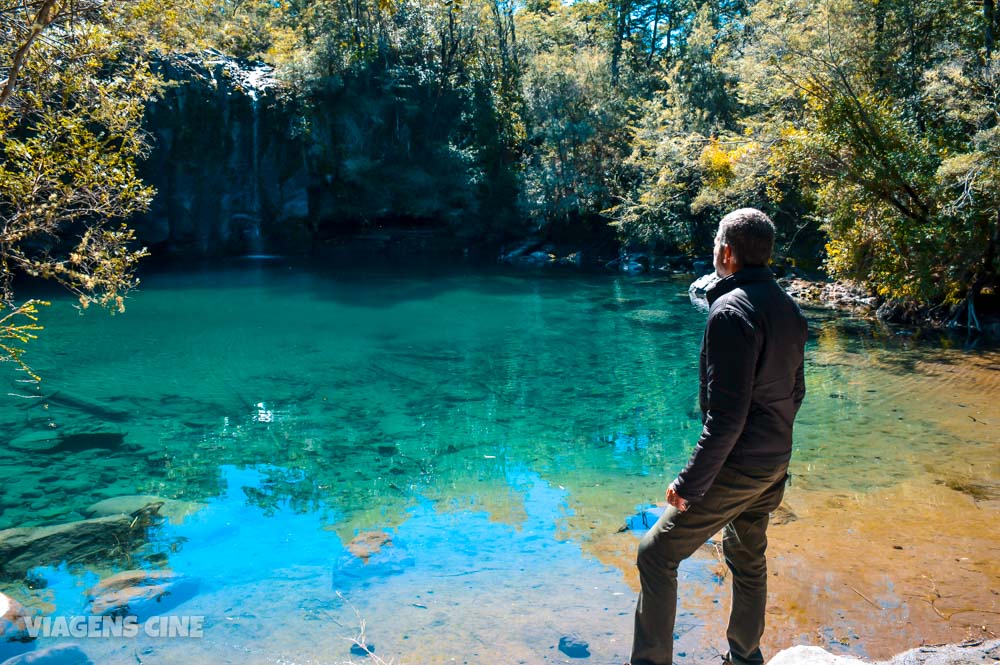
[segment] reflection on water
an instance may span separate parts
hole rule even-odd
[[[205,646],[212,662],[284,662],[344,662],[358,611],[381,653],[413,662],[556,662],[560,635],[585,631],[595,662],[622,662],[630,635],[633,533],[618,533],[628,517],[658,499],[698,438],[697,352],[705,316],[690,305],[683,280],[472,273],[334,275],[276,263],[256,269],[150,277],[124,316],[78,315],[67,302],[54,303],[29,360],[46,379],[33,399],[12,398],[0,411],[0,422],[11,441],[0,452],[0,529],[63,523],[89,518],[91,505],[116,496],[149,495],[187,506],[136,543],[89,567],[59,565],[34,572],[35,592],[13,579],[3,589],[45,612],[82,612],[83,590],[112,569],[167,567],[200,580],[199,593],[181,607],[207,616]],[[817,504],[878,494],[922,479],[974,501],[979,510],[997,510],[999,360],[991,350],[962,351],[822,312],[812,312],[806,402],[797,425],[793,491],[803,524]],[[710,653],[704,608],[724,599],[711,551],[687,567],[690,614],[682,616],[686,654]],[[344,547],[374,530],[389,539],[366,563]],[[84,646],[103,662],[117,662],[141,646],[92,641]],[[162,662],[187,662],[182,641],[154,646]]]

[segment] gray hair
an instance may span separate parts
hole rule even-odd
[[[720,243],[731,247],[735,258],[742,267],[766,266],[771,258],[775,236],[775,225],[765,213],[753,208],[742,208],[729,213],[720,221],[717,238]]]

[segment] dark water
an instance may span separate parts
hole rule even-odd
[[[348,663],[352,637],[362,619],[379,656],[410,662],[562,662],[558,638],[577,631],[590,642],[591,662],[622,662],[627,655],[634,598],[618,569],[601,562],[591,544],[660,496],[698,438],[697,355],[705,315],[689,303],[686,279],[461,272],[421,274],[372,270],[339,275],[276,262],[148,278],[120,316],[78,312],[65,300],[44,311],[46,330],[26,358],[45,379],[38,388],[12,382],[0,421],[11,442],[0,450],[0,529],[82,520],[94,502],[129,495],[166,497],[169,520],[152,528],[149,541],[82,564],[43,567],[32,572],[34,590],[13,581],[4,590],[42,611],[85,614],[84,590],[109,570],[166,567],[198,580],[198,593],[168,611],[205,617],[205,636],[198,640],[77,640],[98,662],[187,662]],[[852,320],[815,312],[807,378],[809,394],[797,427],[797,482],[806,489],[864,491],[901,481],[924,468],[926,454],[942,446],[971,445],[937,422],[937,414],[906,410],[913,361],[942,351]],[[376,529],[392,539],[366,563],[344,548],[357,535]],[[710,573],[693,565],[685,573],[696,582]],[[694,629],[682,616],[679,633]]]

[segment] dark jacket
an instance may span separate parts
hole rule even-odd
[[[704,430],[686,467],[679,475],[674,487],[679,495],[690,502],[698,502],[710,487],[724,464],[747,467],[775,468],[789,461],[791,455],[793,422],[805,394],[803,362],[807,331],[806,320],[796,304],[775,281],[768,267],[744,268],[721,280],[706,293],[711,307],[700,354],[700,400]]]

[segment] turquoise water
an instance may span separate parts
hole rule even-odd
[[[82,648],[98,662],[196,662],[193,648],[204,662],[348,663],[351,638],[362,618],[378,654],[408,662],[562,662],[558,638],[577,631],[589,642],[593,662],[622,662],[627,655],[634,598],[619,569],[603,563],[595,544],[660,495],[685,460],[699,433],[697,359],[704,314],[689,304],[686,279],[451,271],[325,271],[279,262],[237,264],[230,269],[149,276],[122,316],[78,312],[64,299],[44,312],[45,331],[26,358],[44,379],[37,389],[9,380],[10,397],[0,415],[11,442],[0,451],[0,529],[80,521],[96,501],[130,495],[153,495],[175,501],[143,541],[103,551],[72,565],[50,560],[31,574],[31,589],[13,580],[4,589],[34,607],[61,614],[85,613],[84,590],[111,569],[169,568],[196,580],[199,591],[168,611],[207,617],[201,640],[84,640]],[[809,393],[797,430],[798,483],[809,489],[863,491],[901,481],[926,466],[922,454],[950,445],[976,446],[937,424],[935,414],[899,416],[914,358],[936,355],[940,349],[826,313],[813,312],[808,381]],[[345,549],[351,538],[376,529],[392,538],[367,563]],[[698,650],[697,623],[683,614],[677,631]],[[710,570],[692,562],[684,575],[709,584]]]

